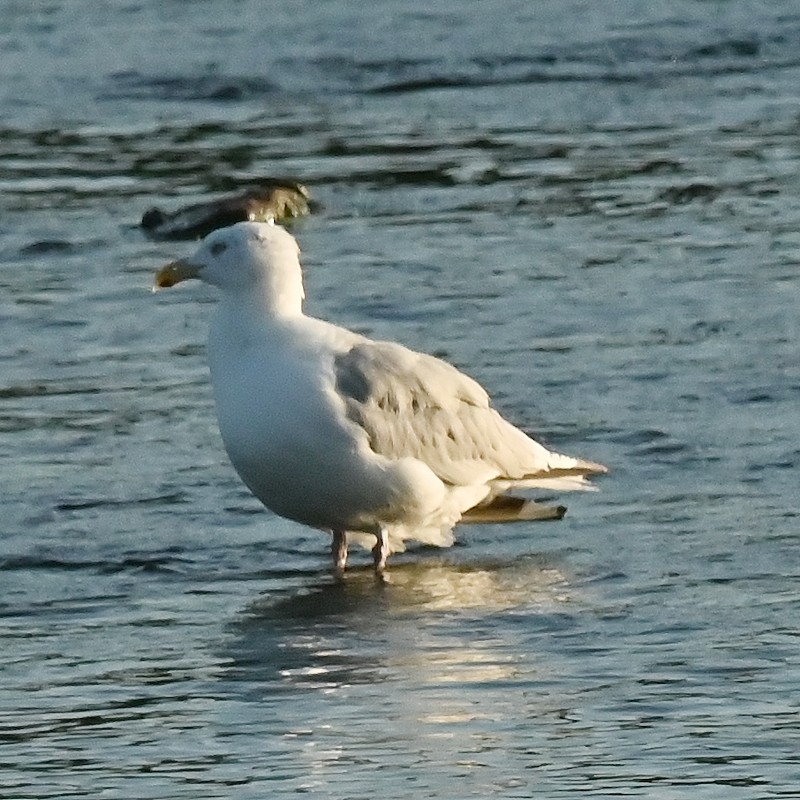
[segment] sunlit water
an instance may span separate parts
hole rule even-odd
[[[0,31],[0,454],[2,458],[0,569],[0,795],[5,798],[364,798],[565,797],[796,798],[800,784],[798,478],[800,171],[800,10],[791,2],[565,3],[157,3],[152,0],[82,3],[4,3]],[[244,490],[224,457],[213,414],[203,353],[213,291],[198,285],[152,296],[153,269],[193,246],[147,242],[136,226],[145,208],[200,201],[262,175],[301,178],[324,208],[294,227],[304,251],[309,311],[444,356],[483,382],[506,414],[556,448],[610,464],[599,494],[565,498],[571,512],[561,523],[465,528],[451,551],[417,550],[394,558],[387,585],[376,585],[360,553],[341,584],[329,577],[326,538],[267,514]]]

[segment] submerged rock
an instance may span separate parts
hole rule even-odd
[[[203,203],[193,204],[173,212],[166,212],[157,207],[150,208],[143,215],[140,226],[150,238],[161,240],[178,240],[202,238],[215,229],[229,226],[241,221],[268,221],[285,222],[291,219],[309,214],[313,205],[305,185],[288,181],[267,181],[247,188],[241,192]]]

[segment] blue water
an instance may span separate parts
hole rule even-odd
[[[0,795],[4,798],[402,798],[794,798],[800,787],[798,525],[800,118],[800,9],[795,2],[635,2],[299,3],[42,0],[4,3],[0,13],[0,457]],[[389,584],[377,586],[362,555],[341,584],[329,575],[326,537],[274,517],[249,496],[226,461],[216,427],[203,351],[213,291],[197,286],[151,295],[153,271],[194,245],[148,242],[136,226],[145,208],[202,201],[264,175],[304,181],[322,209],[293,227],[303,249],[309,312],[445,357],[483,382],[505,414],[555,448],[610,465],[599,494],[557,498],[571,509],[562,523],[464,528],[451,550],[418,549],[392,559]]]

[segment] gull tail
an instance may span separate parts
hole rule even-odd
[[[562,518],[567,510],[565,506],[549,506],[529,499],[506,495],[499,495],[487,503],[476,506],[464,513],[461,522],[478,524],[489,523],[500,523],[518,521],[547,520],[557,520]]]
[[[606,467],[597,463],[560,456],[556,456],[567,465],[562,466],[558,463],[538,472],[528,474],[520,478],[504,478],[493,480],[492,485],[494,489],[503,492],[513,489],[541,489],[558,492],[565,491],[597,491],[596,487],[590,483],[589,478],[604,474],[608,471]]]

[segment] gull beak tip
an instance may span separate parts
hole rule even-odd
[[[159,269],[154,278],[152,289],[154,293],[164,288],[170,288],[183,281],[192,278],[197,278],[199,270],[197,266],[185,260],[180,259],[171,262]]]

